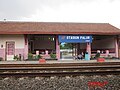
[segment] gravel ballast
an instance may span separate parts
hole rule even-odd
[[[8,77],[2,78],[1,76],[0,81],[0,90],[120,90],[120,75],[105,75],[101,76],[99,75],[89,76],[85,76],[81,75],[79,76],[71,76],[59,77],[55,76],[49,77]],[[107,83],[104,83],[105,82]]]

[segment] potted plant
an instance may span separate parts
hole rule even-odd
[[[99,57],[98,59],[97,57],[97,62],[105,62],[105,59],[103,57]]]
[[[51,53],[50,56],[52,59],[56,59],[56,54]]]
[[[36,56],[38,60],[39,59],[41,58],[41,55],[38,55]]]
[[[100,57],[100,53],[96,53],[95,58],[96,59],[98,59]]]
[[[32,53],[28,53],[28,59],[31,59],[29,60],[33,59],[33,54]]]
[[[45,57],[44,59],[42,56],[41,56],[39,56],[39,63],[46,63]]]
[[[102,57],[100,57],[100,53],[98,52],[97,54],[96,52],[95,59],[97,59],[97,62],[104,62],[106,60]]]
[[[13,57],[14,60],[19,60],[19,59],[18,55],[14,55],[14,59]]]

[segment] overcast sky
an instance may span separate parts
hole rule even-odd
[[[119,28],[120,28],[120,0],[0,0],[0,21],[2,21],[5,19],[7,19],[7,21],[30,21],[55,22],[72,22],[89,23],[109,23]]]

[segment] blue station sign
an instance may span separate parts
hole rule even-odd
[[[85,43],[89,42],[92,43],[92,36],[90,35],[59,35],[58,38],[59,38],[59,42],[62,43]]]

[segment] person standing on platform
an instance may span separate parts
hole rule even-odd
[[[85,60],[90,60],[90,56],[88,52],[86,52],[85,55]]]

